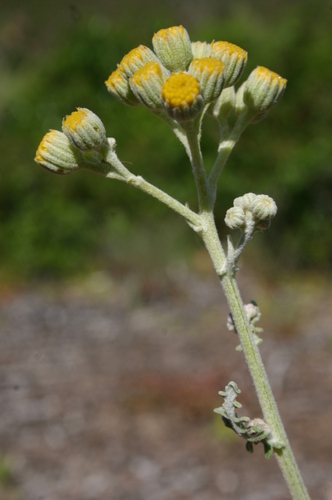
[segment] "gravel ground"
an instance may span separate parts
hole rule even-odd
[[[262,447],[258,445],[252,455],[245,452],[245,445],[212,411],[223,403],[218,393],[231,379],[237,383],[242,392],[238,399],[243,405],[240,414],[261,417],[252,385],[242,354],[234,351],[239,339],[225,327],[228,311],[219,283],[214,277],[195,275],[180,267],[173,267],[162,277],[112,279],[104,273],[95,273],[83,282],[54,288],[37,286],[27,289],[2,291],[0,298],[0,457],[0,498],[6,500],[276,500],[290,499],[275,459],[265,460]],[[330,432],[332,417],[332,376],[331,289],[322,284],[258,285],[249,277],[239,273],[241,288],[248,302],[254,297],[263,312],[264,341],[260,348],[294,452],[313,500],[332,500],[332,438]]]

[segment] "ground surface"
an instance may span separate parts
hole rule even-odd
[[[111,280],[107,275],[96,273],[77,286],[72,284],[54,290],[44,287],[2,292],[0,308],[0,454],[0,499],[10,500],[285,500],[290,498],[274,458],[265,460],[261,446],[256,447],[253,456],[246,452],[242,441],[222,424],[221,419],[212,410],[223,403],[218,393],[232,379],[243,390],[239,398],[244,407],[239,412],[253,417],[261,415],[242,354],[235,351],[237,337],[225,327],[228,310],[219,284],[213,276],[201,277],[175,265],[161,278]],[[260,349],[296,456],[313,500],[332,500],[332,372],[331,291],[324,285],[267,286],[259,285],[239,273],[241,288],[246,300],[256,299],[263,313],[264,341]]]

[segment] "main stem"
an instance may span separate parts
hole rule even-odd
[[[264,419],[269,426],[275,440],[284,444],[283,448],[279,450],[275,450],[276,457],[290,492],[294,500],[301,500],[310,499],[303,481],[284,428],[258,348],[254,340],[243,305],[235,277],[219,272],[223,268],[226,261],[226,257],[220,242],[215,223],[212,211],[200,214],[204,221],[202,237],[213,263],[220,280],[229,305],[247,364],[253,380],[264,417]]]
[[[221,244],[214,220],[213,209],[215,198],[217,181],[223,167],[232,149],[248,122],[249,117],[243,115],[238,122],[230,138],[231,140],[224,143],[225,147],[220,144],[218,157],[208,180],[206,176],[200,146],[199,136],[195,127],[186,127],[186,133],[189,147],[191,151],[191,160],[198,193],[199,207],[199,215],[202,222],[200,234],[209,253],[216,271],[219,277],[230,308],[246,361],[254,383],[264,418],[270,428],[274,441],[284,444],[282,448],[274,450],[283,475],[294,500],[309,500],[309,496],[297,465],[276,404],[263,362],[256,344],[254,340],[235,277],[235,271],[229,270],[225,273],[226,256]]]

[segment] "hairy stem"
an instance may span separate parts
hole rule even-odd
[[[199,232],[201,227],[201,221],[199,215],[188,207],[144,179],[140,176],[136,176],[129,171],[118,158],[115,152],[110,151],[106,159],[107,165],[110,167],[108,172],[104,175],[108,178],[113,178],[127,183],[137,188],[155,198],[183,217],[184,217],[194,230]]]
[[[205,172],[198,141],[194,141],[190,134],[187,134],[189,146],[191,151],[193,171],[195,176],[200,206],[200,217],[202,221],[202,229],[200,233],[220,280],[230,308],[246,361],[253,380],[264,418],[271,430],[274,440],[283,444],[283,448],[275,450],[278,462],[293,499],[298,500],[304,500],[309,499],[308,493],[305,486],[290,446],[272,391],[263,362],[253,336],[243,304],[235,277],[235,270],[225,272],[227,259],[221,244],[214,220],[213,209],[217,182],[222,169],[231,151],[248,122],[248,117],[244,116],[240,117],[226,146],[220,149],[215,166],[212,170],[207,184]]]
[[[220,273],[220,270],[224,268],[226,260],[225,254],[221,245],[215,224],[212,212],[204,214],[203,233],[202,238],[209,253],[217,273],[219,277],[231,311],[247,364],[253,380],[265,421],[269,425],[274,439],[284,445],[282,449],[275,450],[276,455],[280,468],[294,500],[302,500],[309,499],[308,494],[293,454],[284,428],[279,413],[259,351],[253,337],[243,305],[239,290],[234,276],[226,273]]]
[[[218,154],[215,162],[209,175],[208,182],[208,187],[212,194],[213,202],[214,203],[216,198],[217,186],[218,181],[224,167],[234,147],[238,141],[242,133],[245,129],[249,123],[252,117],[247,113],[242,113],[239,117],[232,130],[230,131],[222,137],[218,147]],[[225,126],[222,130],[226,130]]]

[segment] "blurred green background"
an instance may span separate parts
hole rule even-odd
[[[118,155],[131,169],[183,201],[195,207],[195,189],[188,160],[182,148],[166,125],[142,109],[126,108],[108,94],[104,82],[125,53],[141,43],[151,47],[152,34],[160,28],[181,24],[186,27],[192,40],[229,40],[250,52],[244,79],[256,65],[266,66],[289,80],[287,90],[281,102],[263,122],[249,127],[234,152],[221,179],[216,210],[218,227],[223,238],[227,235],[223,218],[233,199],[249,191],[268,194],[275,198],[280,210],[269,231],[256,237],[248,250],[247,258],[273,265],[275,270],[311,270],[329,272],[332,268],[332,139],[332,74],[331,65],[332,43],[332,3],[323,0],[279,1],[170,1],[163,8],[153,1],[52,1],[30,0],[17,2],[2,2],[0,26],[0,155],[0,277],[2,281],[58,279],[104,268],[115,274],[137,267],[144,270],[151,266],[162,266],[170,260],[190,257],[201,248],[201,243],[184,222],[166,208],[134,189],[115,181],[109,181],[85,171],[64,177],[53,175],[36,165],[33,159],[40,140],[50,128],[61,129],[61,119],[79,106],[91,108],[104,122],[109,136],[116,137]],[[208,168],[214,160],[218,135],[214,122],[206,118],[203,149]]]

